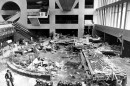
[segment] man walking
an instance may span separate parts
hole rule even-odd
[[[13,82],[13,78],[11,73],[8,69],[5,75],[5,77],[7,84],[7,86],[14,86]]]

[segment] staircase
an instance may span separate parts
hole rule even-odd
[[[14,25],[12,26],[16,26],[14,28],[16,31],[17,32],[19,33],[28,39],[31,40],[31,36],[34,40],[35,41],[37,41],[38,40],[36,36],[32,33],[24,26],[21,24],[17,22],[12,24]]]

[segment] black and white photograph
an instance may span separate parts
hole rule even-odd
[[[130,86],[130,0],[0,0],[0,86]]]

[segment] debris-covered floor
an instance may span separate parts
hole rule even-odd
[[[70,46],[69,47],[65,45],[66,46],[60,46],[60,48],[58,43],[58,50],[56,45],[55,48],[57,49],[51,50],[50,51],[50,46],[47,47],[49,47],[47,51],[38,51],[38,57],[45,60],[46,64],[50,64],[44,69],[42,67],[42,70],[45,70],[47,69],[48,73],[52,75],[51,80],[52,82],[53,80],[53,85],[55,86],[57,85],[59,81],[68,82],[72,83],[78,81],[76,82],[81,82],[81,83],[85,81],[86,79],[86,72],[84,69],[83,64],[81,60],[81,53],[77,53],[77,51],[73,52],[71,50]],[[77,46],[81,49],[93,49],[93,52],[105,54],[103,55],[107,56],[107,58],[117,66],[121,68],[127,75],[127,86],[129,86],[130,84],[130,59],[128,58],[123,58],[119,57],[120,55],[120,46],[114,45],[110,45],[106,43],[88,43],[88,40],[87,42],[82,39],[78,40],[78,41],[74,39],[73,41],[68,41],[70,42],[70,44],[74,41],[75,42],[75,46]],[[17,86],[34,86],[36,83],[36,79],[23,76],[16,73],[12,71],[12,72],[14,79],[14,85]],[[8,59],[8,57],[5,57],[1,56],[0,65],[1,69],[0,70],[0,86],[6,86],[6,82],[5,77],[4,78],[7,69],[6,62]],[[66,41],[62,41],[61,44],[65,42],[66,42],[65,44],[69,45]],[[52,49],[54,47],[52,41],[51,45]],[[86,43],[85,46],[82,46],[83,43]],[[107,52],[108,51],[110,52]]]

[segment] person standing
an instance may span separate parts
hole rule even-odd
[[[8,69],[5,75],[5,77],[7,84],[7,86],[14,86],[13,82],[13,78],[11,73]]]

